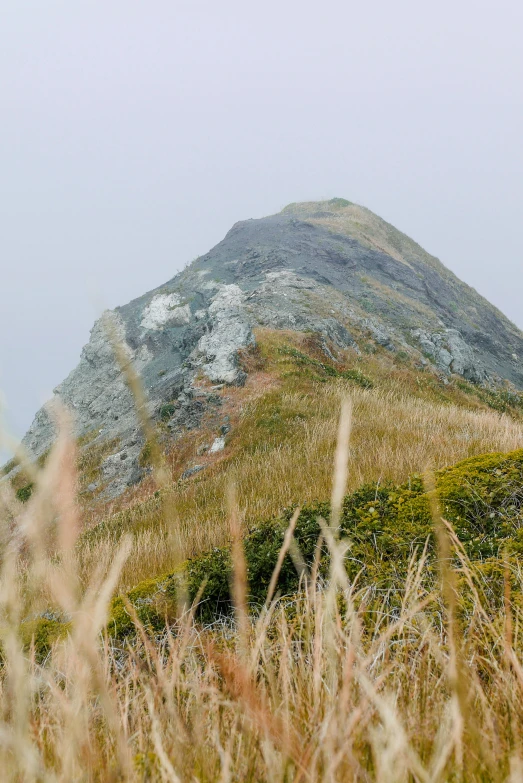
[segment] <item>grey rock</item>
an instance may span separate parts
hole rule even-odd
[[[209,450],[210,454],[216,453],[222,451],[225,447],[225,438],[222,436],[215,438]]]
[[[445,372],[458,374],[475,383],[480,383],[486,380],[488,376],[486,369],[475,355],[473,350],[463,339],[459,332],[454,329],[448,329],[442,332],[427,333],[423,330],[413,330],[412,335],[418,340],[423,352],[432,358],[437,368]]]
[[[181,479],[186,479],[200,472],[205,469],[203,468],[206,466],[200,465],[196,465],[184,471],[181,476]]]
[[[141,322],[141,326],[145,329],[158,331],[169,325],[178,326],[189,323],[191,319],[191,311],[188,304],[182,304],[180,296],[176,293],[158,294],[152,298],[148,305],[144,308]]]
[[[101,468],[102,482],[107,485],[102,494],[103,497],[110,499],[118,496],[130,486],[138,482],[143,475],[143,471],[139,468],[138,462],[141,449],[137,446],[129,447],[106,457],[102,463]]]
[[[392,329],[386,327],[385,325],[378,323],[372,319],[364,319],[361,324],[369,331],[376,342],[377,343],[391,351],[396,351],[396,346],[394,340],[394,334]],[[404,342],[401,339],[400,342]]]
[[[208,309],[210,325],[210,330],[199,339],[196,355],[200,354],[204,356],[203,371],[211,381],[233,384],[242,383],[245,378],[237,364],[237,354],[240,349],[254,343],[254,336],[246,318],[244,306],[245,297],[241,288],[235,284],[221,286],[213,297]]]

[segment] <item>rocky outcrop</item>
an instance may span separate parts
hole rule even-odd
[[[487,380],[488,374],[477,354],[463,339],[459,332],[454,329],[448,329],[441,332],[429,333],[423,330],[413,330],[412,334],[418,341],[423,353],[434,362],[437,368],[448,374],[455,373],[475,383],[481,383]]]
[[[54,392],[73,413],[77,436],[89,435],[90,441],[114,444],[101,467],[105,497],[113,497],[141,478],[140,453],[144,445],[132,395],[114,356],[113,343],[115,336],[141,375],[149,413],[162,419],[174,441],[184,429],[197,428],[206,410],[220,403],[211,389],[202,389],[197,379],[205,376],[211,384],[242,384],[246,378],[238,362],[238,351],[253,344],[256,326],[314,332],[322,336],[327,353],[330,345],[359,351],[357,334],[391,351],[406,350],[446,374],[456,373],[476,383],[495,383],[502,378],[523,389],[523,335],[502,314],[408,238],[367,210],[340,199],[320,204],[293,205],[276,216],[235,224],[222,242],[164,285],[97,321],[78,365]],[[54,437],[54,423],[45,408],[39,411],[23,442],[36,457],[48,449]]]
[[[115,359],[109,329],[113,330],[115,339],[120,341],[139,371],[149,358],[149,353],[145,345],[139,351],[131,351],[125,341],[125,327],[123,319],[115,312],[109,324],[103,316],[94,324],[88,344],[83,348],[79,364],[55,390],[55,395],[73,414],[77,435],[95,431],[110,438],[123,432],[135,431],[138,425],[133,398]],[[25,445],[36,457],[46,451],[55,437],[53,418],[48,408],[44,407],[37,414],[23,441]]]
[[[244,374],[238,367],[237,356],[239,350],[254,342],[254,337],[247,316],[245,308],[245,295],[240,287],[235,284],[221,286],[209,305],[207,312],[209,330],[199,339],[197,350],[203,358],[202,371],[212,382],[223,382],[231,384],[240,383],[244,380]]]

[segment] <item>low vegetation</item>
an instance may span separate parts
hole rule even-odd
[[[339,534],[348,542],[344,568],[349,578],[365,587],[367,601],[387,594],[389,606],[400,606],[410,560],[425,549],[425,571],[423,579],[426,589],[433,585],[436,545],[430,498],[436,495],[467,559],[474,564],[476,576],[481,577],[480,590],[499,601],[503,594],[502,563],[516,567],[523,552],[523,449],[506,455],[492,454],[466,460],[435,474],[435,490],[427,493],[422,477],[413,475],[405,484],[364,485],[345,498],[339,522]],[[230,547],[214,548],[208,552],[193,558],[175,571],[144,581],[113,601],[108,626],[109,634],[118,639],[135,632],[132,614],[133,609],[146,630],[157,632],[164,627],[166,618],[175,616],[180,593],[185,587],[190,603],[198,599],[196,617],[209,624],[232,613],[230,586],[233,572],[233,559]],[[255,615],[263,606],[294,509],[290,509],[280,519],[264,521],[252,527],[244,537],[247,596],[250,609]],[[320,577],[326,577],[330,567],[330,554],[322,535],[322,523],[331,517],[330,503],[308,504],[299,510],[293,524],[294,538],[304,567],[312,571],[315,561]],[[299,588],[301,573],[288,552],[280,565],[278,581],[273,586],[283,595],[294,594]]]

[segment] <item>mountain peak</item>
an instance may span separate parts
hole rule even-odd
[[[341,198],[292,204],[273,216],[236,223],[222,241],[162,286],[112,312],[112,326],[141,375],[151,416],[162,419],[168,409],[167,429],[174,440],[186,427],[196,427],[213,404],[213,388],[205,390],[197,380],[204,378],[207,384],[243,384],[246,374],[238,362],[239,352],[255,343],[257,328],[313,333],[321,338],[327,356],[336,351],[362,352],[362,341],[392,354],[399,353],[445,377],[460,376],[473,383],[493,386],[506,382],[523,389],[523,334],[503,315],[422,248],[418,244],[366,208]],[[144,442],[136,417],[133,398],[115,361],[104,319],[96,322],[79,364],[54,392],[75,414],[77,436],[119,445],[104,463],[105,493],[115,496],[143,475],[138,461]],[[23,442],[36,457],[48,449],[54,437],[54,427],[45,407],[39,411]]]

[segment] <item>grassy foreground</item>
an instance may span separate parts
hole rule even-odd
[[[95,524],[77,501],[79,459],[66,429],[34,480],[34,491],[23,505],[7,482],[1,486],[2,556],[0,580],[0,778],[7,781],[348,781],[521,781],[523,777],[523,574],[520,565],[523,542],[523,434],[518,411],[499,412],[507,400],[481,400],[475,390],[444,385],[386,357],[369,357],[364,367],[355,360],[329,370],[311,346],[268,336],[256,360],[257,387],[231,392],[224,403],[235,423],[225,453],[196,481],[177,483],[175,460],[167,483],[159,490],[152,486]],[[428,461],[441,470],[419,478]],[[198,449],[190,439],[180,447]]]
[[[331,504],[305,509],[285,524],[259,527],[242,544],[237,505],[230,497],[232,548],[195,559],[192,575],[199,583],[192,607],[166,618],[169,625],[139,621],[144,602],[110,598],[133,542],[125,536],[108,571],[101,565],[86,587],[79,582],[76,543],[80,525],[74,498],[74,452],[64,438],[49,457],[39,491],[24,511],[24,536],[12,536],[4,553],[0,589],[2,647],[0,763],[4,780],[51,781],[307,781],[442,781],[451,780],[496,781],[521,780],[523,725],[523,629],[520,605],[523,577],[519,565],[523,452],[472,459],[436,475],[439,493],[427,492],[419,480],[370,494],[369,486],[343,499],[347,454],[342,437],[338,447]],[[69,618],[66,635],[40,656],[34,644],[24,648],[27,620],[44,594],[53,596],[54,605]],[[226,605],[210,624],[198,607],[208,586],[219,589]],[[115,639],[107,622],[120,609],[133,626]],[[351,558],[351,553],[367,554],[371,579]],[[248,613],[254,587],[259,611]],[[230,576],[231,604],[222,590]],[[443,519],[453,518],[458,537]],[[445,518],[438,509],[436,494],[443,505]]]

